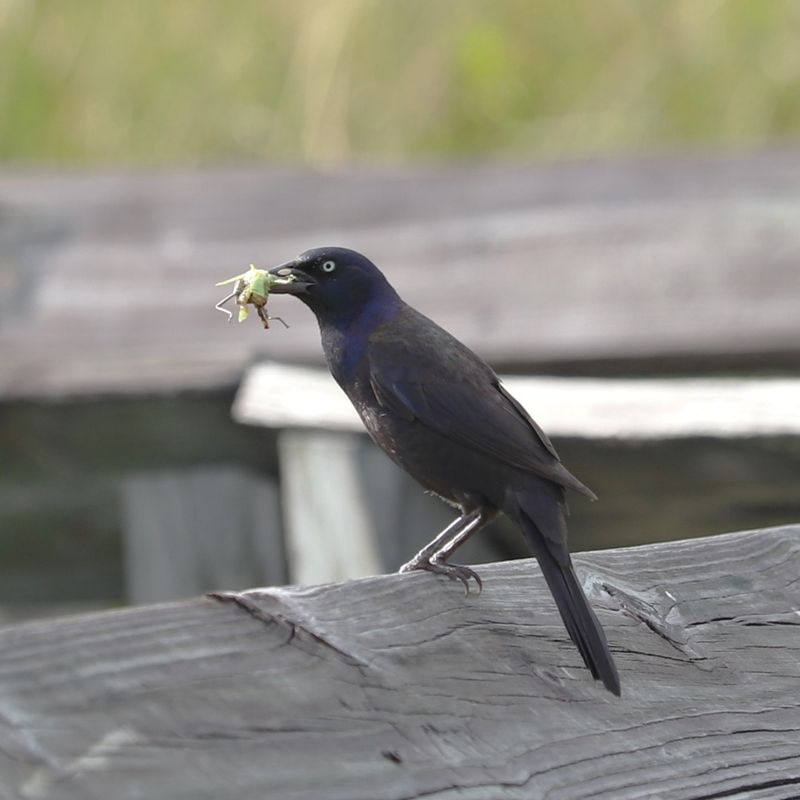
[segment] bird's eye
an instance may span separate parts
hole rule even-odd
[[[327,273],[331,273],[335,270],[336,266],[335,261],[329,260],[323,263],[321,268],[323,272]]]

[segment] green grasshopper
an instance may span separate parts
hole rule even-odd
[[[269,321],[274,319],[280,321],[285,327],[289,327],[282,318],[269,316],[266,311],[266,305],[270,291],[275,284],[285,284],[291,282],[292,278],[283,278],[272,275],[266,270],[259,269],[251,264],[249,271],[215,284],[221,286],[236,282],[233,291],[215,305],[216,309],[228,315],[228,322],[232,322],[233,314],[223,306],[233,298],[239,307],[238,321],[242,323],[249,315],[248,305],[254,305],[265,329],[269,329]]]

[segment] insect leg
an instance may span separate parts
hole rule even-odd
[[[227,308],[223,308],[224,304],[231,300],[237,295],[235,291],[229,294],[221,300],[215,305],[215,309],[227,314],[228,318],[228,322],[231,322],[233,315]]]

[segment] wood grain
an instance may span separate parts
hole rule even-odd
[[[0,629],[0,797],[7,799],[260,798],[373,800],[415,798],[648,798],[708,800],[712,798],[797,798],[800,786],[800,525],[584,555],[576,559],[582,580],[605,627],[620,668],[624,695],[619,701],[591,681],[562,627],[535,563],[527,560],[482,566],[485,592],[465,598],[460,587],[427,574],[381,576],[327,586],[258,590],[246,596],[252,608],[207,599],[22,625]]]

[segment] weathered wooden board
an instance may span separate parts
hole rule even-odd
[[[227,327],[212,306],[221,294],[212,284],[254,261],[261,265],[283,260],[310,246],[333,242],[363,250],[382,266],[406,298],[502,367],[573,361],[632,360],[652,366],[670,357],[762,365],[789,358],[796,364],[800,347],[800,319],[796,306],[800,283],[800,155],[795,151],[751,155],[602,160],[543,165],[508,164],[356,170],[324,173],[276,168],[246,168],[197,172],[53,174],[4,171],[0,179],[0,398],[170,391],[232,384],[254,352],[318,363],[322,359],[312,316],[291,299],[274,300],[293,330],[264,333],[257,324]]]
[[[249,595],[256,613],[209,599],[9,627],[0,632],[0,798],[75,800],[309,798],[368,800],[416,798],[614,799],[797,798],[800,784],[800,525],[684,542],[588,554],[577,559],[580,574],[607,631],[620,668],[624,694],[617,700],[591,681],[567,639],[534,561],[483,566],[484,593],[465,598],[460,587],[426,574],[385,576],[320,587],[263,590]]]
[[[657,439],[695,436],[736,437],[800,435],[800,378],[686,378],[610,379],[504,376],[503,383],[550,435],[575,437]],[[333,380],[327,370],[265,362],[248,370],[236,396],[232,414],[238,422],[276,428],[294,427],[363,432],[363,425],[350,402]]]
[[[278,467],[274,433],[246,428],[230,420],[231,391],[222,391],[165,398],[125,397],[44,403],[0,403],[0,617],[2,621],[22,615],[51,616],[70,604],[104,609],[123,603],[129,591],[139,600],[154,602],[189,596],[221,584],[237,588],[286,581],[279,536],[277,498],[261,481],[277,482]],[[143,550],[162,559],[155,569],[141,550],[142,561],[125,565],[124,539],[139,525],[146,538],[139,542]],[[136,495],[145,505],[134,512],[129,505]]]
[[[282,504],[290,580],[294,583],[316,583],[336,581],[378,573],[384,569],[368,511],[370,499],[359,473],[360,440],[356,437],[329,432],[283,431],[278,435],[278,449],[281,461],[281,484]]]
[[[184,470],[158,470],[130,475],[121,480],[126,598],[132,605],[179,599],[202,593],[211,585],[247,586],[257,582],[285,584],[287,577],[285,553],[276,482],[237,467],[216,465]]]

